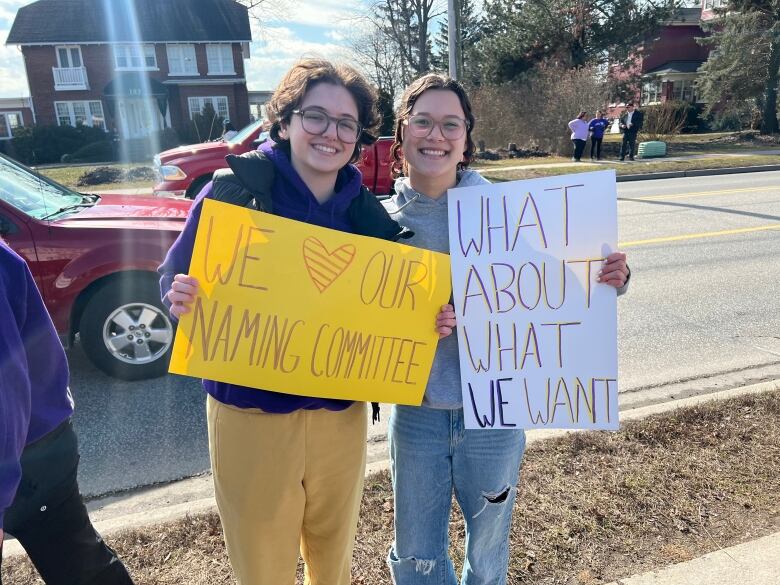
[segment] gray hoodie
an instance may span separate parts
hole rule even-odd
[[[438,199],[433,199],[411,188],[408,177],[401,177],[395,183],[396,194],[383,203],[393,219],[414,232],[414,236],[403,243],[417,247],[449,254],[448,202],[446,194]],[[462,398],[459,363],[457,334],[453,334],[439,341],[423,402],[424,406],[441,409],[456,409],[462,407]],[[460,174],[457,187],[466,187],[490,183],[475,171],[467,170]]]

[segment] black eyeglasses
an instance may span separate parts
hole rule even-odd
[[[456,140],[461,138],[465,133],[468,127],[468,121],[454,116],[450,116],[438,121],[427,115],[419,114],[410,117],[402,122],[409,128],[410,133],[417,138],[426,138],[432,133],[434,128],[438,126],[444,138],[450,140]]]
[[[336,124],[336,131],[338,139],[345,143],[352,144],[356,143],[360,138],[363,128],[359,122],[349,118],[335,118],[330,116],[319,110],[305,109],[300,110],[294,110],[292,114],[300,115],[303,129],[308,133],[314,135],[323,135],[328,129],[331,123]]]

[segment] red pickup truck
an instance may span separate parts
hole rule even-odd
[[[54,323],[66,347],[73,343],[77,335],[87,357],[104,372],[123,379],[143,379],[162,375],[166,372],[173,339],[173,326],[161,302],[156,269],[183,227],[192,201],[109,195],[81,194],[35,173],[19,163],[0,155],[0,236],[28,263]]]
[[[241,154],[256,149],[262,132],[263,121],[257,121],[247,126],[231,139],[179,147],[162,152],[155,157],[155,168],[160,181],[154,186],[154,194],[161,197],[186,197],[192,200],[210,180],[214,171],[228,166],[224,159],[227,154]],[[393,141],[393,137],[382,137],[374,144],[363,149],[363,156],[358,166],[363,174],[363,183],[376,195],[385,195],[390,193],[392,186],[392,180],[390,168],[390,148]]]

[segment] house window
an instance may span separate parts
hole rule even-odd
[[[58,67],[61,68],[78,68],[82,67],[83,63],[80,47],[78,46],[58,46],[56,48]]]
[[[672,95],[674,100],[690,102],[695,102],[695,80],[679,80],[673,82]]]
[[[13,138],[13,131],[17,128],[23,126],[23,118],[21,112],[2,112],[0,115],[0,140],[5,140]]]
[[[208,67],[208,75],[221,74],[235,75],[233,59],[232,45],[228,44],[206,44]]]
[[[661,81],[657,79],[644,82],[642,86],[641,104],[645,105],[659,102],[661,94]]]
[[[80,125],[95,126],[106,130],[105,119],[101,101],[64,101],[60,102],[55,102],[55,109],[59,126],[75,126]]]
[[[166,46],[170,75],[198,75],[197,63],[195,50],[195,46],[190,44],[170,44]]]
[[[114,48],[115,68],[118,70],[153,70],[157,68],[155,49],[154,45],[116,45]]]
[[[228,100],[226,96],[213,96],[211,97],[190,97],[189,100],[190,119],[192,119],[195,114],[200,114],[206,105],[210,104],[218,115],[223,118],[229,118],[228,104]]]

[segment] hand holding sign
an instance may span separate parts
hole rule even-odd
[[[171,289],[167,292],[167,297],[171,304],[170,312],[173,317],[178,320],[182,315],[187,313],[191,310],[191,306],[194,301],[198,291],[198,283],[196,279],[190,276],[183,274],[176,274]]]
[[[440,338],[444,338],[451,335],[456,325],[456,315],[453,305],[443,305],[436,319],[436,328]]]

